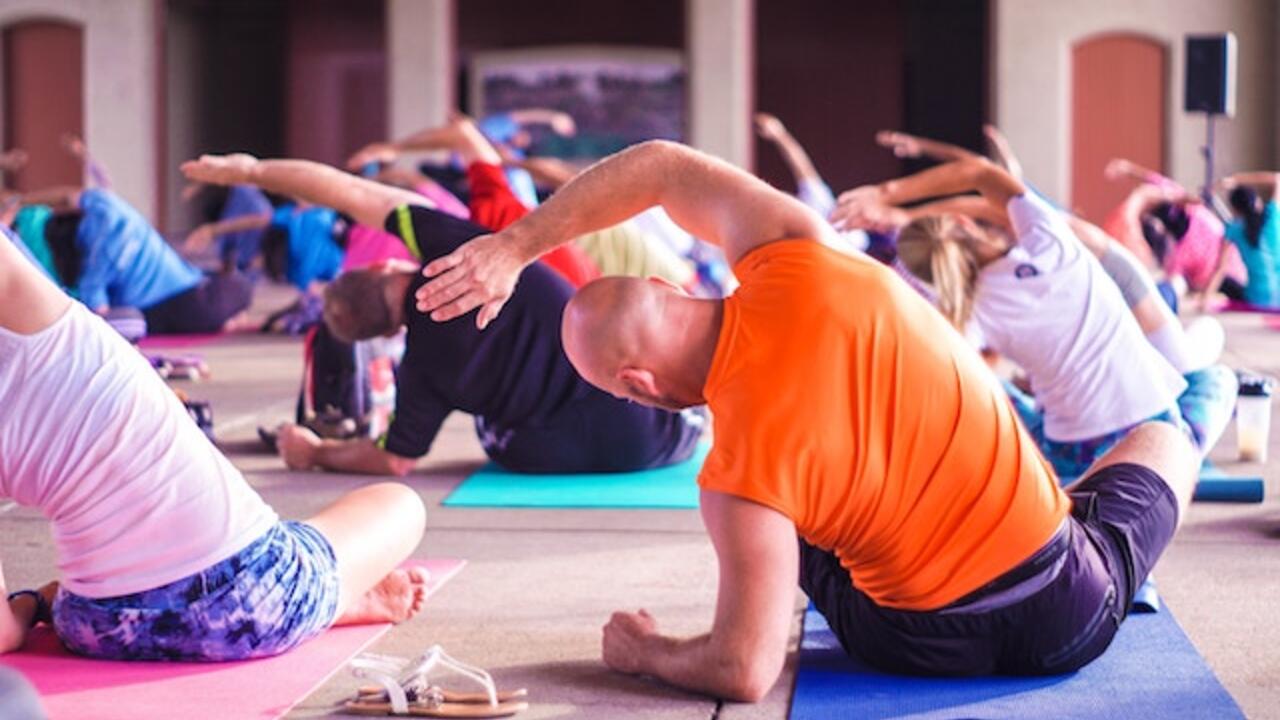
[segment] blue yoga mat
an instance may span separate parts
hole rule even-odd
[[[1075,674],[1035,678],[922,678],[880,674],[847,657],[820,614],[811,608],[806,615],[796,683],[791,706],[790,720],[906,718],[916,719],[1001,718],[1107,719],[1114,718],[1244,718],[1242,712],[1183,633],[1170,612],[1129,616],[1109,649],[1098,659]]]
[[[697,509],[699,492],[696,482],[697,475],[709,450],[709,444],[701,443],[691,458],[685,462],[652,470],[622,473],[547,475],[514,473],[490,463],[463,481],[443,502],[444,506],[459,507],[595,508]]]

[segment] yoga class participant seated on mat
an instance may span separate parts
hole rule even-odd
[[[1203,308],[1213,295],[1220,292],[1232,299],[1242,300],[1247,274],[1239,253],[1225,237],[1225,228],[1217,213],[1172,179],[1123,159],[1114,159],[1106,166],[1105,175],[1110,180],[1135,179],[1142,182],[1107,217],[1102,227],[1145,263],[1150,270],[1162,272],[1169,280],[1179,279],[1196,296],[1198,306]]]
[[[61,579],[36,591],[19,591],[0,604],[0,653],[18,650],[35,622],[47,622],[72,652],[106,659],[217,661],[262,657],[287,651],[335,624],[400,621],[415,615],[425,598],[425,575],[396,568],[416,547],[423,533],[424,509],[416,493],[404,486],[385,482],[348,494],[305,522],[283,522],[189,418],[181,403],[142,356],[96,316],[61,292],[4,238],[0,239],[0,391],[6,422],[0,423],[0,497],[40,511],[51,521]]]
[[[110,191],[94,188],[56,188],[24,195],[24,202],[50,205],[56,213],[45,225],[45,233],[61,278],[73,296],[101,315],[111,308],[133,307],[145,314],[149,334],[206,333],[238,329],[252,298],[252,283],[238,273],[221,273],[207,276],[184,260],[134,208]]]
[[[389,265],[344,273],[326,288],[324,317],[327,328],[340,341],[349,342],[393,334],[406,327],[406,350],[397,374],[395,416],[382,439],[324,440],[298,426],[284,426],[278,437],[279,452],[290,466],[378,474],[404,474],[429,450],[446,417],[456,409],[474,415],[478,437],[490,458],[512,471],[537,473],[616,472],[660,467],[690,458],[703,425],[701,415],[660,411],[615,399],[584,382],[571,367],[560,346],[560,317],[573,289],[561,277],[539,263],[525,271],[510,313],[490,331],[481,333],[468,321],[438,324],[412,310],[414,290],[424,282],[414,266]],[[257,160],[245,154],[222,157],[207,156],[182,166],[189,179],[220,183],[247,182],[336,208],[365,224],[382,223],[428,261],[446,254],[472,238],[487,234],[483,228],[426,207],[420,196],[351,175],[320,164],[294,160]]]
[[[433,279],[419,291],[419,308],[446,324],[479,307],[478,325],[502,323],[502,305],[520,292],[520,269],[550,246],[657,203],[688,230],[724,246],[742,286],[728,300],[698,300],[641,279],[607,278],[588,285],[569,303],[564,320],[565,349],[582,376],[617,396],[668,409],[707,403],[715,418],[715,442],[700,476],[702,514],[720,562],[719,598],[711,633],[687,640],[664,635],[646,611],[616,613],[603,630],[603,660],[622,672],[652,675],[692,690],[743,700],[759,700],[773,685],[785,661],[797,578],[849,652],[883,671],[946,675],[1063,673],[1083,666],[1107,649],[1137,587],[1168,543],[1191,494],[1196,459],[1183,434],[1169,423],[1149,423],[1133,431],[1073,487],[1062,491],[981,359],[932,307],[890,269],[867,257],[831,250],[832,229],[801,203],[728,164],[681,145],[658,141],[629,148],[586,171],[530,215],[501,233],[476,239],[423,268]],[[1004,181],[991,191],[1009,203],[1025,202],[1022,185]]]
[[[1220,186],[1229,193],[1229,204],[1237,217],[1227,227],[1226,236],[1240,252],[1248,272],[1248,277],[1243,294],[1244,301],[1261,309],[1280,309],[1280,173],[1266,172],[1251,172],[1232,175],[1220,181]]]
[[[1214,446],[1230,418],[1237,384],[1227,368],[1180,362],[1177,370],[1159,353],[1170,351],[1170,333],[1180,338],[1183,330],[1169,313],[1137,322],[1136,314],[1159,304],[1147,294],[1149,278],[1116,249],[1097,242],[1091,252],[1074,233],[1065,215],[1034,192],[1022,193],[1005,207],[987,195],[1003,185],[1025,187],[1013,174],[979,157],[968,157],[913,176],[843,193],[835,215],[851,223],[892,214],[902,203],[978,190],[984,195],[951,197],[909,212],[914,219],[898,234],[899,257],[909,271],[932,286],[940,311],[978,346],[1008,357],[1027,375],[1033,398],[1010,384],[1006,387],[1045,456],[1064,479],[1077,477],[1134,426],[1150,419],[1186,422],[1202,455]],[[1198,370],[1191,388],[1180,373]]]

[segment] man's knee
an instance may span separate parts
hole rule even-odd
[[[1147,422],[1135,428],[1114,448],[1102,458],[1099,467],[1123,463],[1134,463],[1151,469],[1172,489],[1182,507],[1189,501],[1197,480],[1200,461],[1187,435],[1173,424],[1166,422]]]

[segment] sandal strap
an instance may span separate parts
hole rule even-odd
[[[372,680],[381,685],[391,707],[392,713],[396,715],[407,715],[409,711],[409,705],[405,690],[393,673],[387,672],[388,664],[382,660],[357,657],[351,661],[353,675],[357,677]]]
[[[430,687],[425,678],[435,667],[441,667],[474,681],[484,689],[491,707],[498,707],[496,687],[489,673],[478,667],[461,662],[446,653],[440,645],[432,645],[427,652],[415,659],[413,665],[407,673],[416,678],[422,678],[421,684]]]

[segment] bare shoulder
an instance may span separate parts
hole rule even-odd
[[[0,234],[0,297],[6,298],[6,303],[0,303],[0,327],[21,334],[31,334],[41,331],[56,321],[73,301],[40,272],[13,243],[8,237]]]

